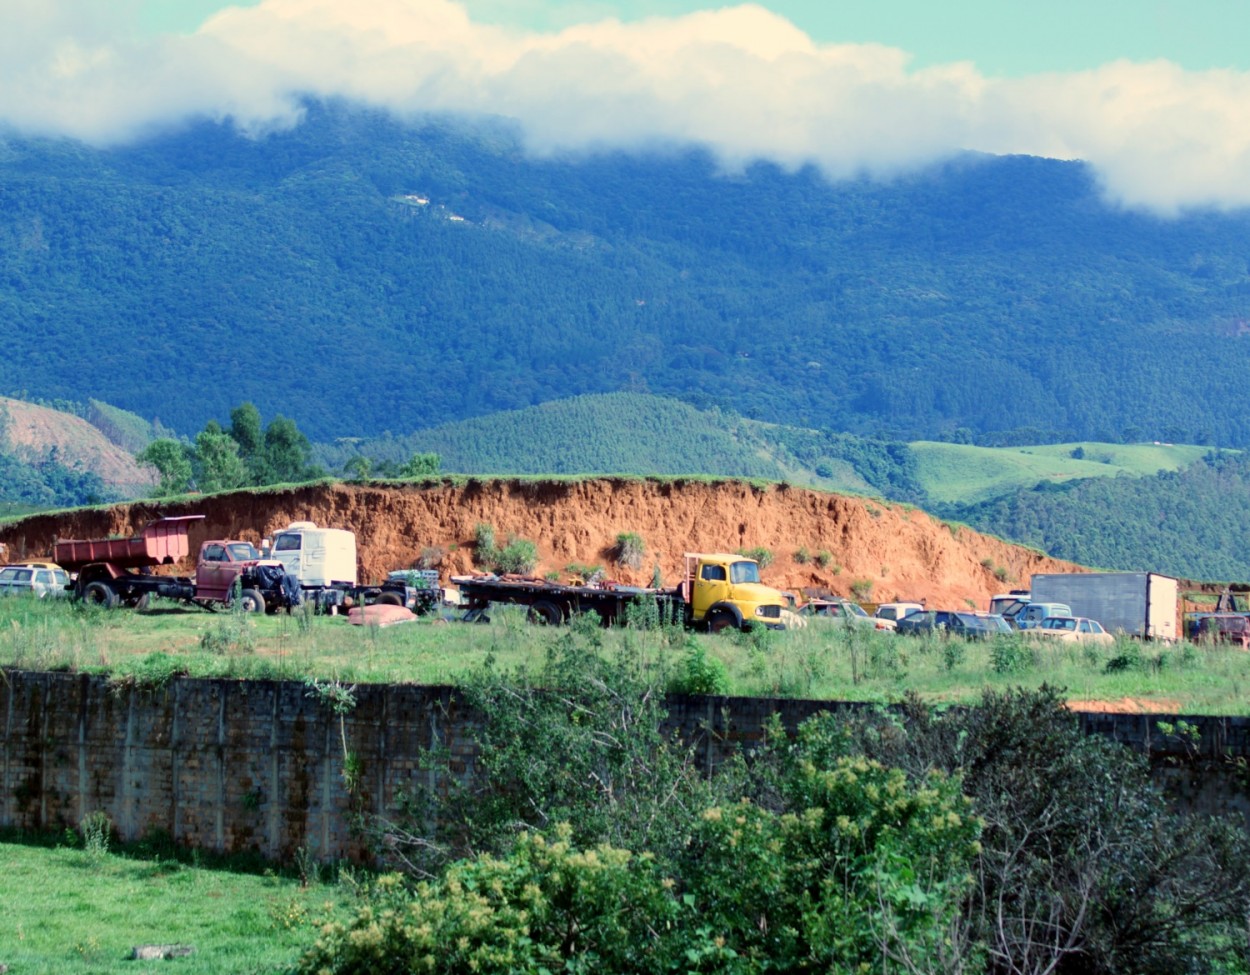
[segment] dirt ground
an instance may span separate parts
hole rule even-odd
[[[598,478],[576,481],[486,480],[424,484],[334,484],[216,495],[164,505],[141,501],[104,510],[33,516],[0,529],[0,541],[9,544],[14,559],[49,557],[54,539],[126,536],[139,533],[147,522],[160,515],[205,514],[191,532],[192,553],[205,538],[240,538],[257,543],[298,519],[356,532],[362,581],[376,581],[389,572],[433,559],[443,578],[473,571],[473,541],[477,524],[491,524],[501,544],[513,535],[536,542],[541,560],[536,574],[567,573],[569,564],[605,565],[609,576],[627,584],[649,584],[657,564],[667,586],[680,580],[683,553],[767,548],[774,560],[763,572],[766,583],[798,593],[824,591],[846,596],[870,586],[866,601],[926,600],[932,608],[985,608],[992,593],[1027,584],[1035,572],[1080,571],[1078,567],[958,526],[948,526],[921,511],[885,502],[777,485],[764,487],[738,482]],[[616,568],[610,560],[618,534],[639,533],[647,545],[642,569]],[[815,563],[819,553],[829,554],[824,568]]]
[[[0,410],[6,419],[4,434],[11,448],[19,452],[24,449],[42,458],[52,446],[57,449],[59,462],[71,468],[80,468],[96,473],[107,486],[129,493],[143,493],[156,483],[154,472],[139,465],[131,454],[110,442],[102,433],[84,419],[73,415],[19,400],[0,397]]]

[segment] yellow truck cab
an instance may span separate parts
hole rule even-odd
[[[713,633],[730,628],[741,629],[751,622],[775,629],[786,629],[786,599],[779,590],[763,585],[760,580],[760,569],[757,561],[740,555],[721,553],[707,554],[685,553],[684,597],[687,602],[689,622],[705,626]]]

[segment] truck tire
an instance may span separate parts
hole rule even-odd
[[[564,620],[562,609],[555,603],[548,600],[539,600],[531,605],[527,617],[530,622],[539,625],[548,625],[553,626],[562,624]]]
[[[717,609],[710,612],[708,619],[708,629],[710,633],[718,634],[738,629],[740,625],[734,615],[729,610]]]
[[[240,593],[238,599],[239,606],[243,612],[250,613],[264,613],[266,604],[262,593],[258,590],[251,588],[245,588]]]
[[[403,599],[399,594],[392,592],[383,592],[375,599],[375,604],[381,605],[403,606]]]
[[[116,593],[107,583],[100,581],[94,581],[87,584],[83,589],[82,598],[86,604],[99,607],[103,609],[114,609],[119,601]]]

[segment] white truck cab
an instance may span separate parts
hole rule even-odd
[[[356,538],[353,532],[344,529],[320,528],[310,521],[297,521],[275,534],[270,547],[270,557],[280,561],[286,571],[298,579],[302,588],[352,587],[357,584]]]

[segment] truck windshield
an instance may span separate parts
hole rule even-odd
[[[752,561],[743,561],[730,564],[730,581],[735,584],[750,583],[760,583],[759,567],[757,563]]]
[[[251,543],[243,542],[232,542],[228,546],[232,561],[241,561],[256,560],[260,558],[259,553]]]

